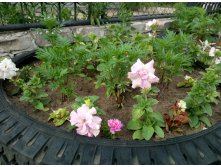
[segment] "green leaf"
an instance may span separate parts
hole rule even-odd
[[[217,70],[220,74],[221,70],[221,63],[220,63],[215,66],[216,72]]]
[[[65,119],[55,119],[53,122],[55,126],[61,126],[63,124],[65,124],[63,123],[67,120]]]
[[[48,121],[50,121],[50,120],[55,118],[56,114],[55,116],[55,113],[51,113],[49,116]]]
[[[160,89],[156,87],[152,87],[150,91],[153,93],[157,93],[161,90]]]
[[[49,109],[50,108],[44,107],[43,111],[48,111]]]
[[[77,127],[73,125],[69,125],[66,127],[69,132],[76,128]]]
[[[154,130],[157,135],[161,138],[164,138],[164,131],[158,126],[154,126]]]
[[[95,107],[96,111],[97,111],[97,115],[105,115],[105,111],[97,107]]]
[[[35,106],[36,109],[40,110],[44,110],[44,107],[42,102],[38,101],[37,101],[34,106]]]
[[[88,64],[86,68],[89,70],[92,70],[96,68],[94,66],[90,64],[89,66]]]
[[[20,100],[23,101],[29,101],[30,99],[30,98],[24,95],[20,97]]]
[[[212,109],[209,103],[205,103],[202,107],[205,114],[206,113],[210,116],[212,116]]]
[[[145,139],[146,140],[150,140],[154,133],[154,128],[151,126],[143,126],[142,130],[142,134]]]
[[[200,120],[195,127],[195,128],[199,128],[200,126]]]
[[[63,69],[60,71],[60,75],[59,76],[61,77],[67,74],[68,73],[68,69]]]
[[[38,95],[38,98],[48,97],[48,94],[44,92],[40,92]]]
[[[133,140],[137,139],[140,140],[144,139],[142,135],[142,130],[136,130],[133,134]]]
[[[77,74],[78,76],[83,78],[87,76],[84,74]]]
[[[151,106],[157,104],[159,102],[155,99],[151,98],[149,98],[147,102],[149,106],[150,105]]]
[[[128,122],[127,127],[128,129],[133,130],[138,130],[142,128],[142,127],[141,123],[137,120],[132,120]]]
[[[92,103],[96,102],[99,98],[99,96],[88,96],[88,97],[92,102]]]
[[[143,115],[145,112],[146,111],[139,109],[137,109],[133,111],[132,114],[132,119],[136,120],[143,116]]]
[[[209,120],[206,116],[202,116],[198,119],[200,120],[204,123],[209,127],[212,126],[210,121]]]
[[[191,116],[187,116],[192,120],[189,122],[190,127],[192,128],[197,126],[199,122],[199,120],[198,116],[194,115],[189,115]]]
[[[156,120],[160,122],[164,122],[164,119],[161,113],[159,112],[150,112],[152,113],[148,113],[150,117],[152,117],[156,119]]]

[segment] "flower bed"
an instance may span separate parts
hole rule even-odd
[[[52,128],[35,121],[33,126],[38,128],[36,132],[29,131],[25,122],[19,133],[23,133],[12,140],[4,143],[18,151],[20,138],[24,139],[26,144],[30,144],[30,150],[32,145],[38,144],[42,145],[31,158],[25,148],[23,155],[30,158],[27,162],[38,163],[58,163],[106,164],[143,164],[183,164],[214,163],[218,161],[217,155],[220,151],[216,146],[219,142],[219,126],[220,115],[219,110],[220,106],[219,101],[220,91],[218,86],[221,82],[220,73],[221,73],[220,52],[215,45],[208,42],[199,42],[204,37],[198,32],[191,35],[187,33],[188,29],[183,28],[184,32],[175,33],[167,30],[162,38],[157,37],[157,21],[151,21],[148,25],[152,30],[151,34],[143,34],[134,32],[126,22],[121,25],[111,26],[107,35],[103,37],[98,37],[93,34],[86,36],[74,36],[74,43],[70,43],[66,38],[58,35],[56,25],[52,20],[44,22],[49,29],[43,36],[52,44],[48,47],[38,49],[35,56],[37,60],[30,62],[31,66],[20,66],[20,71],[11,60],[5,59],[0,63],[1,68],[0,75],[1,79],[11,79],[4,83],[10,100],[29,115],[39,120],[65,129],[69,132],[58,130],[59,134],[55,136],[49,132]],[[77,142],[72,148],[77,153],[71,158],[67,158],[67,163],[58,157],[66,158],[65,153],[70,152],[69,143]],[[2,102],[2,114],[8,108],[13,116],[17,117],[20,112],[10,108],[4,98]],[[205,63],[204,59],[208,60],[208,68],[202,69],[195,65],[196,60]],[[4,131],[6,135],[12,131],[13,127],[17,125],[16,121],[12,121]],[[50,150],[56,150],[56,158],[44,156],[49,154]],[[59,137],[61,141],[60,148],[50,147],[49,143],[59,144]],[[89,158],[86,144],[94,156]],[[42,132],[42,142],[35,142]],[[215,28],[212,34],[208,33],[205,39],[214,36]],[[2,121],[4,125],[11,118],[6,117]],[[179,19],[176,23],[178,27],[183,24]],[[156,140],[158,141],[131,141],[130,140]],[[210,18],[216,20],[214,16],[205,16]],[[172,154],[173,150],[180,153]],[[209,136],[214,140],[209,142]],[[185,11],[184,6],[179,9]],[[201,11],[197,8],[193,8],[193,10]],[[30,118],[25,118],[30,123]],[[42,131],[38,127],[44,127]],[[204,143],[204,147],[199,147]],[[156,157],[165,157],[160,159]],[[22,115],[26,117],[24,112]]]

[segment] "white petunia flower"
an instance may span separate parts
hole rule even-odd
[[[157,24],[157,20],[155,19],[151,20],[153,21],[148,21],[146,24],[145,30],[148,30],[152,25],[156,25]]]
[[[217,48],[213,47],[210,49],[209,56],[211,57],[215,57],[215,53],[216,49]]]
[[[177,104],[179,108],[180,106],[181,110],[182,111],[184,112],[186,108],[186,102],[182,100],[180,100]]]
[[[10,79],[14,76],[16,76],[16,71],[20,70],[17,68],[16,69],[16,65],[10,60],[12,59],[8,59],[6,58],[0,62],[0,79],[5,79],[3,80],[8,79]]]
[[[210,45],[208,41],[207,40],[203,42],[203,50],[205,50],[210,47]]]
[[[215,64],[217,64],[221,63],[221,57],[216,59],[215,60]]]
[[[191,77],[187,75],[183,78],[186,80],[192,79],[191,78]]]

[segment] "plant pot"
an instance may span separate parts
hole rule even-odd
[[[9,101],[3,89],[4,80],[0,80],[0,162],[4,164],[74,164],[129,164],[177,164],[219,164],[220,162],[221,149],[220,145],[221,137],[221,122],[207,129],[195,134],[173,138],[162,141],[126,141],[91,138],[67,132],[40,122],[30,117],[24,112],[19,109]],[[34,55],[34,51],[14,58],[13,60],[17,65],[22,63]]]

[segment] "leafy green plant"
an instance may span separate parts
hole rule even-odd
[[[41,80],[38,76],[34,75],[27,83],[23,82],[21,85],[22,93],[22,97],[21,95],[20,100],[25,101],[26,101],[32,104],[36,109],[46,111],[49,109],[44,107],[46,106],[43,105],[47,104],[48,100],[48,98],[47,100],[48,95],[45,91],[44,92],[45,82]]]
[[[207,71],[202,74],[202,78],[195,83],[185,99],[183,100],[187,103],[187,107],[188,117],[192,120],[189,123],[190,126],[195,128],[199,127],[201,122],[205,124],[209,127],[211,124],[208,118],[208,116],[212,116],[212,110],[211,105],[212,103],[217,104],[218,104],[218,100],[217,99],[220,95],[220,94],[217,90],[216,86],[217,86],[221,83],[220,74],[220,65],[218,65],[214,68],[208,68],[205,70]]]
[[[67,20],[71,20],[72,18],[71,19],[72,12],[71,14],[71,9],[70,9],[66,7],[64,7],[63,9],[62,7],[61,16],[61,17],[63,21]]]
[[[174,27],[181,30],[186,33],[191,33],[195,35],[199,39],[203,40],[211,38],[211,35],[217,34],[220,30],[220,26],[218,29],[217,24],[219,25],[220,19],[221,18],[216,18],[215,20],[213,15],[207,15],[206,10],[200,7],[195,7],[185,6],[184,4],[180,4],[176,6],[176,9],[174,14],[175,16]]]
[[[41,24],[47,28],[46,30],[40,29],[37,30],[38,33],[41,34],[42,37],[46,40],[52,45],[56,44],[56,40],[58,37],[59,31],[60,31],[59,29],[61,26],[58,22],[55,17],[51,16],[43,15],[41,20]]]
[[[152,88],[150,89],[143,90],[143,95],[138,95],[134,97],[137,99],[137,104],[133,106],[132,114],[132,118],[133,119],[128,122],[127,127],[129,130],[133,130],[135,131],[133,134],[133,139],[137,139],[140,140],[144,139],[146,140],[150,140],[152,136],[156,133],[160,138],[164,138],[164,132],[161,127],[165,127],[164,120],[164,119],[161,113],[153,111],[152,106],[158,103],[157,99],[149,98],[146,96],[154,95],[160,90],[156,88]]]
[[[192,66],[193,62],[193,56],[196,51],[195,45],[195,41],[192,37],[192,36],[184,34],[181,31],[177,36],[174,32],[168,31],[167,31],[166,35],[161,39],[162,38],[158,38],[154,40],[153,41],[153,48],[154,58],[156,61],[156,65],[161,75],[160,81],[168,84],[172,81],[172,77],[182,74],[183,71],[188,70],[186,71],[191,71]]]
[[[73,91],[74,86],[74,83],[69,83],[69,78],[73,76],[70,75],[76,76],[81,73],[81,63],[79,66],[79,61],[77,61],[81,58],[80,55],[85,54],[85,47],[73,47],[68,39],[58,34],[57,23],[55,19],[47,18],[44,23],[48,28],[48,33],[44,34],[46,39],[51,43],[50,47],[43,48],[39,48],[36,53],[36,57],[43,62],[36,70],[45,81],[46,79],[49,84],[49,88],[53,91],[54,90],[59,90],[62,96],[62,101],[64,101],[68,99],[68,97],[75,96],[74,89]],[[83,63],[83,61],[80,62]]]
[[[39,48],[36,53],[36,57],[43,62],[37,69],[41,77],[49,82],[49,86],[51,90],[54,90],[59,89],[62,95],[62,101],[65,101],[68,96],[73,96],[74,94],[73,90],[74,84],[75,83],[69,83],[69,79],[70,75],[71,74],[75,72],[75,68],[72,68],[74,64],[72,50],[70,50],[70,45],[68,40],[62,37],[58,37],[56,41],[57,42],[54,46],[47,48]]]
[[[161,75],[160,79],[161,81],[161,83],[166,83],[167,85],[171,82],[173,77],[181,75],[184,70],[191,67],[191,60],[187,57],[186,57],[182,54],[176,54],[172,51],[165,52],[164,49],[162,52],[158,52],[158,55],[155,57],[156,61],[156,66],[159,71]]]
[[[123,27],[124,27],[128,26],[131,20],[132,15],[133,17],[133,12],[132,12],[130,7],[125,3],[121,3],[120,6],[118,13],[118,17],[122,22]]]
[[[186,75],[184,78],[185,80],[178,83],[177,82],[177,87],[180,88],[184,87],[185,88],[191,87],[195,84],[196,80],[191,77]]]
[[[205,65],[210,66],[214,64],[217,64],[221,62],[221,52],[218,48],[217,50],[216,48],[211,46],[213,44],[208,44],[209,46],[205,47],[203,42],[201,42],[201,45],[198,45],[200,49],[198,55],[197,53],[197,57],[196,60]]]
[[[0,24],[4,25],[8,24],[12,24],[21,23],[22,21],[22,17],[16,5],[17,4],[13,4],[10,2],[1,2],[0,5]]]
[[[68,120],[70,113],[69,111],[64,108],[59,108],[59,109],[54,111],[51,113],[50,114],[48,120],[48,121],[53,120],[54,125],[56,126],[60,126],[64,124],[66,120],[67,121]]]
[[[207,45],[205,40],[205,42],[200,41],[200,43],[198,45],[199,50],[198,51],[197,55],[195,59],[195,61],[198,61],[204,64],[205,65],[211,65],[213,60],[213,57],[209,56],[209,52],[211,48],[211,44],[207,41],[208,43]]]
[[[106,121],[102,121],[101,125],[101,129],[102,135],[103,136],[106,138],[111,139],[112,136],[109,129],[108,124]]]
[[[11,95],[15,95],[21,93],[21,88],[24,82],[25,82],[25,83],[29,81],[31,77],[31,73],[32,67],[28,66],[25,66],[23,67],[18,71],[16,76],[10,80],[8,81],[10,82],[15,86],[11,91]]]
[[[139,58],[141,58],[145,56],[145,51],[138,48],[139,47],[134,47],[130,44],[125,44],[117,45],[113,44],[100,49],[98,53],[98,61],[101,63],[97,66],[97,70],[100,72],[98,76],[97,74],[97,79],[96,86],[97,88],[103,85],[106,87],[106,95],[109,96],[113,95],[115,98],[120,108],[122,106],[124,97],[123,95],[127,89],[128,84],[129,86],[129,82],[127,76],[127,75],[133,62],[134,62]]]
[[[98,115],[105,114],[105,112],[97,106],[97,100],[100,98],[97,96],[87,96],[83,97],[78,97],[75,99],[75,103],[70,106],[75,110],[76,110],[82,106],[82,104],[85,104],[90,108],[94,107],[96,110]]]
[[[124,26],[121,24],[113,24],[108,27],[107,32],[106,38],[104,38],[102,39],[107,41],[103,41],[106,43],[111,42],[117,43],[115,44],[125,43],[131,41],[132,41],[132,34],[134,34],[134,32],[131,26]]]
[[[89,2],[88,5],[88,17],[92,25],[96,25],[94,24],[100,25],[101,23],[99,19],[102,17],[106,16],[105,15],[106,10],[108,3],[104,2],[98,2],[100,3],[93,2]]]
[[[75,65],[77,69],[82,69],[85,75],[87,73],[84,71],[90,71],[96,74],[96,68],[98,63],[97,58],[97,50],[103,46],[104,45],[101,41],[102,38],[98,36],[93,33],[88,34],[90,35],[81,35],[79,34],[74,36],[74,42],[73,46],[74,52]]]

